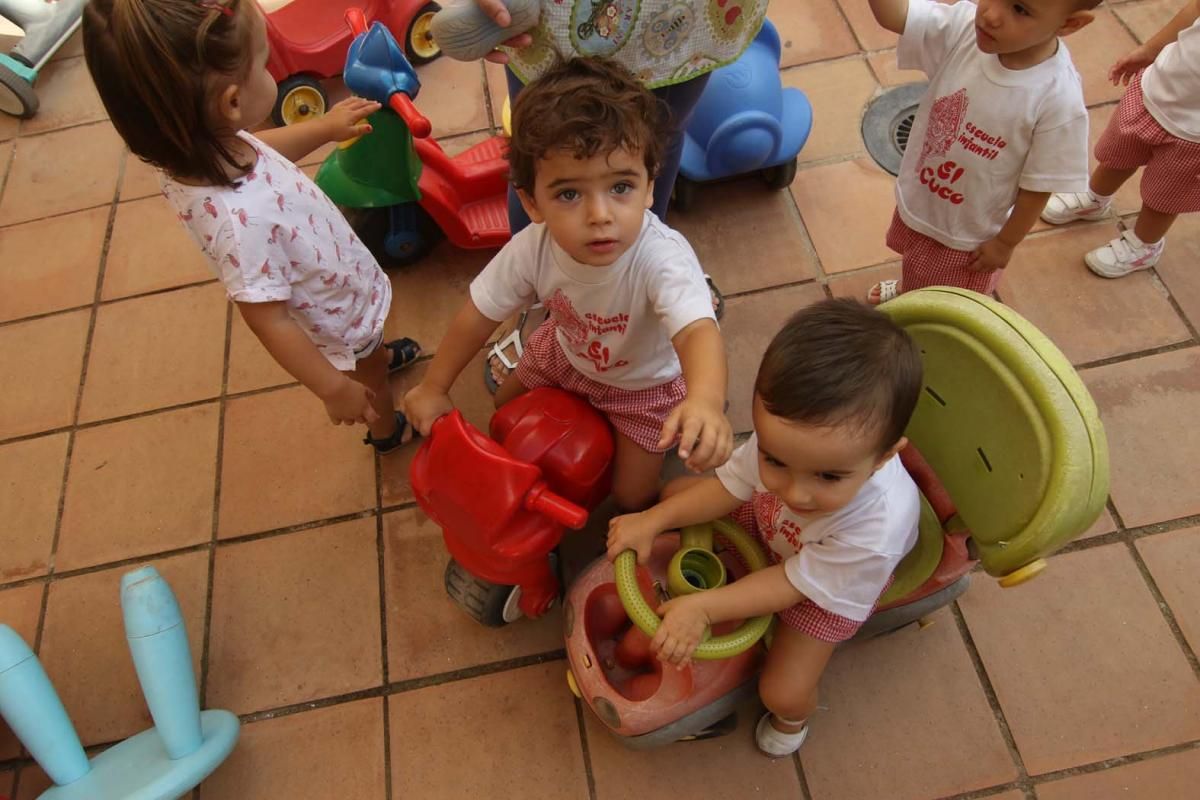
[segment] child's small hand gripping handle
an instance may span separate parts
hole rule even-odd
[[[525,498],[524,505],[526,509],[540,513],[574,530],[582,529],[588,520],[588,511],[549,490],[548,486],[540,481],[530,489]]]

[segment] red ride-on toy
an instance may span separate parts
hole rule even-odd
[[[323,114],[328,104],[328,99],[320,80],[341,74],[347,49],[353,37],[342,20],[348,4],[321,0],[259,0],[266,14],[267,33],[270,50],[268,70],[278,85],[277,101],[272,116],[277,125],[285,125]],[[368,22],[379,21],[404,41],[408,58],[415,64],[426,63],[438,57],[441,51],[430,35],[430,24],[441,6],[428,0],[350,0],[350,6],[360,9]]]
[[[508,168],[503,137],[494,136],[451,158],[431,136],[431,124],[411,103],[421,89],[418,77],[391,33],[379,22],[368,28],[362,11],[354,6],[346,12],[346,21],[354,36],[346,55],[343,77],[347,86],[358,96],[379,102],[385,107],[369,117],[374,132],[343,143],[330,154],[317,173],[316,182],[338,206],[368,212],[349,215],[367,245],[382,262],[399,266],[423,257],[441,232],[455,245],[462,248],[498,248],[510,239],[507,211]]]
[[[567,528],[582,528],[590,511],[609,494],[614,439],[606,421],[581,398],[556,388],[535,389],[503,406],[490,421],[491,438],[486,437],[454,411],[438,420],[411,463],[410,478],[418,504],[441,527],[451,559],[444,574],[447,593],[469,614],[484,625],[498,627],[524,616],[536,617],[547,611],[560,591],[551,556]]]

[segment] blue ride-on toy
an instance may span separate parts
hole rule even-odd
[[[781,42],[775,27],[766,19],[753,41],[738,60],[713,72],[686,128],[679,174],[674,185],[674,207],[685,212],[693,203],[697,184],[759,171],[769,188],[777,190],[788,187],[795,177],[798,154],[806,142],[812,127],[812,108],[806,96],[798,89],[782,87],[779,75]]]

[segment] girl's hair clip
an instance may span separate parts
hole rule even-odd
[[[228,17],[234,16],[234,10],[229,6],[225,5],[217,0],[195,0],[197,6],[212,11],[216,11]]]

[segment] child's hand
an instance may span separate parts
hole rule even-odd
[[[976,272],[991,272],[1006,267],[1012,255],[1014,248],[995,237],[979,246],[974,252],[972,260],[966,264],[966,269]]]
[[[372,132],[372,126],[364,119],[381,108],[381,103],[357,97],[350,97],[334,105],[319,119],[326,127],[328,139],[335,142],[341,142]]]
[[[688,595],[672,599],[656,609],[663,619],[650,644],[651,651],[656,652],[661,661],[681,667],[691,660],[691,656],[710,624],[709,616],[704,610],[700,601],[700,595]]]
[[[705,401],[689,397],[677,406],[668,417],[663,427],[658,446],[665,449],[679,436],[678,453],[690,470],[699,473],[725,463],[731,454],[733,446],[733,436],[731,427],[720,407]]]
[[[1158,54],[1154,49],[1143,44],[1118,59],[1110,69],[1109,78],[1113,85],[1123,84],[1128,85],[1128,81],[1139,71],[1151,65]]]
[[[375,393],[363,385],[347,377],[343,376],[334,389],[320,398],[324,401],[328,416],[334,424],[353,424],[358,423],[369,424],[380,418],[371,404]]]
[[[403,400],[403,412],[410,425],[423,436],[428,436],[433,424],[437,419],[453,410],[454,405],[446,393],[421,383],[406,394]]]
[[[637,555],[637,561],[641,564],[648,563],[654,538],[662,531],[646,512],[616,516],[610,521],[607,539],[607,558],[614,562],[618,555],[627,550],[634,550]]]

